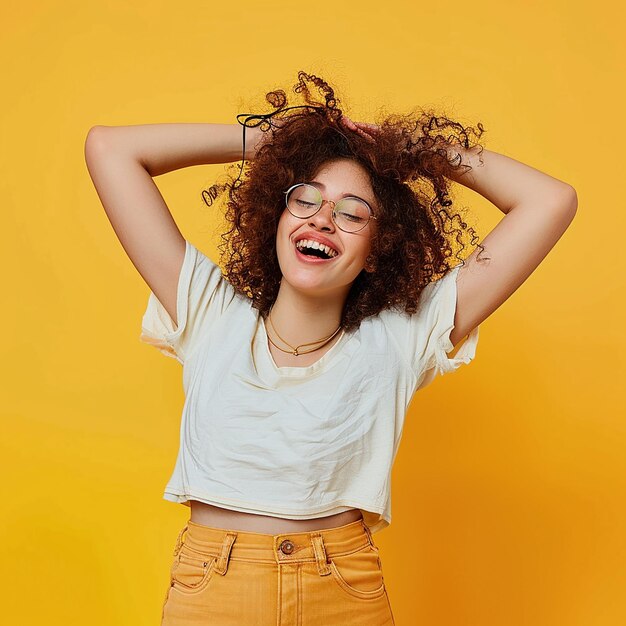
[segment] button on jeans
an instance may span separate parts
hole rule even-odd
[[[384,580],[379,551],[366,524],[362,519],[340,527],[304,532],[285,533],[276,535],[208,527],[189,520],[178,535],[170,571],[170,579],[163,605],[161,626],[394,626],[394,620]]]

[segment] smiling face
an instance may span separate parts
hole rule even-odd
[[[335,293],[346,296],[352,283],[363,269],[371,249],[371,241],[377,220],[371,219],[365,227],[354,233],[345,232],[337,227],[332,218],[332,206],[325,202],[321,209],[311,217],[304,219],[296,218],[285,208],[279,220],[276,238],[276,250],[283,278],[295,289],[326,296]],[[379,210],[368,173],[361,165],[349,159],[342,158],[324,163],[310,181],[297,181],[314,183],[324,199],[338,202],[344,195],[357,196],[367,201],[375,216]],[[339,254],[330,261],[307,261],[298,254],[295,242],[305,233],[310,234],[309,240],[317,235],[330,243]]]

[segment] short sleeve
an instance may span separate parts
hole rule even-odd
[[[418,379],[416,390],[427,386],[438,375],[453,372],[463,364],[468,364],[475,356],[479,333],[479,326],[475,327],[463,341],[454,357],[448,356],[454,347],[450,340],[450,334],[453,329],[456,309],[457,289],[456,281],[461,264],[452,268],[441,278],[428,284],[421,292],[417,311],[413,314],[387,309],[380,313],[381,318],[388,331],[393,335],[398,348],[402,353]]]
[[[176,359],[182,364],[198,342],[226,311],[235,296],[235,290],[222,274],[220,267],[186,240],[186,249],[178,281],[176,305],[178,326],[174,326],[173,320],[153,292],[150,292],[147,307],[142,319],[140,341],[155,347],[167,356]]]

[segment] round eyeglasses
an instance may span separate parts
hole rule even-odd
[[[332,206],[332,218],[337,227],[346,232],[352,233],[360,231],[368,224],[370,219],[377,219],[368,203],[356,197],[344,197],[336,203],[332,201],[323,199],[320,190],[307,183],[297,183],[284,192],[286,197],[286,207],[293,216],[302,219],[309,218],[319,211],[326,201]]]

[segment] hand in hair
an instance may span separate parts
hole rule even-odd
[[[369,141],[373,143],[376,135],[380,129],[377,125],[361,122],[355,122],[349,119],[346,115],[342,115],[339,121],[349,130],[356,132]]]

